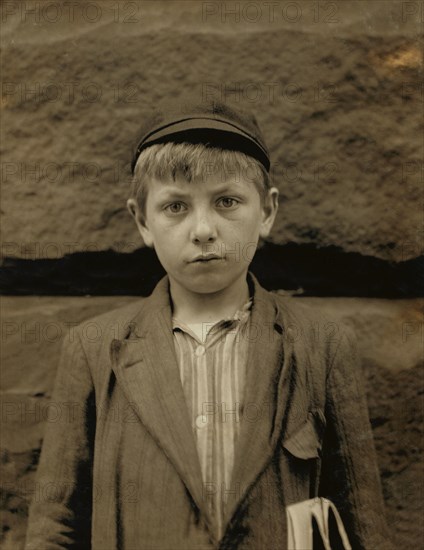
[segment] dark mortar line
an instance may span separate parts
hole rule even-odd
[[[279,245],[268,242],[257,251],[250,268],[267,290],[285,290],[304,296],[333,297],[415,298],[424,296],[424,256],[400,262],[391,262],[353,252],[346,252],[335,246],[321,247],[310,244],[301,245],[295,244]],[[33,260],[10,257],[3,258],[0,274],[0,291],[3,295],[74,296],[94,295],[99,296],[149,295],[157,282],[165,273],[154,251],[148,248],[141,248],[131,253],[124,254],[111,250],[96,252],[78,252],[56,259],[39,259]]]

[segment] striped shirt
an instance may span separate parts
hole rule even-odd
[[[235,313],[232,319],[226,319],[215,323],[185,324],[174,317],[172,321],[175,347],[181,380],[196,440],[203,481],[203,496],[206,500],[217,527],[218,537],[222,536],[224,506],[226,501],[226,491],[231,490],[231,478],[234,461],[234,453],[240,430],[240,414],[242,410],[246,371],[248,340],[245,335],[252,305],[252,298]]]

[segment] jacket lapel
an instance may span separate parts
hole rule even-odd
[[[197,506],[202,512],[210,527],[211,521],[202,499],[202,481],[200,465],[195,440],[180,378],[178,365],[174,349],[168,288],[168,279],[166,275],[157,285],[151,296],[144,300],[142,309],[130,324],[129,334],[122,340],[114,340],[111,345],[111,354],[113,369],[127,399],[136,412],[143,424],[167,456],[184,482]]]
[[[249,337],[249,348],[246,383],[244,395],[244,410],[240,435],[236,450],[232,482],[235,497],[229,500],[225,513],[225,524],[229,523],[250,488],[272,458],[282,433],[289,431],[300,421],[304,413],[303,406],[298,407],[299,402],[294,403],[290,398],[292,373],[295,366],[294,341],[291,325],[293,321],[288,307],[281,308],[278,300],[274,295],[263,289],[254,276],[250,273],[254,284],[255,295],[250,324],[252,332]]]
[[[249,327],[246,337],[249,341],[249,348],[242,420],[239,439],[236,447],[233,474],[231,483],[235,498],[231,498],[227,504],[224,523],[228,523],[246,494],[250,486],[255,480],[273,454],[272,436],[276,410],[276,405],[274,397],[275,386],[279,381],[283,356],[282,335],[278,306],[272,295],[262,288],[254,276],[250,272],[254,285],[254,298]]]

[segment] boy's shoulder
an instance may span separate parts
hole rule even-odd
[[[283,291],[276,290],[278,291],[270,291],[280,309],[287,321],[291,321],[303,324],[305,323],[324,322],[329,320],[328,315],[324,314],[321,309],[319,303],[313,300],[312,301],[307,298],[294,296],[288,294]]]
[[[90,317],[78,324],[75,328],[83,341],[95,342],[96,340],[99,343],[109,339],[121,339],[125,337],[132,321],[142,309],[146,298],[141,298],[137,297],[130,303],[107,311],[98,315]]]
[[[327,307],[323,312],[322,302],[316,298],[298,297],[285,295],[278,291],[272,291],[281,312],[284,323],[287,329],[304,343],[314,348],[323,344],[328,345],[331,349],[334,345],[337,348],[341,340],[356,341],[356,337],[354,329],[340,314],[335,308],[334,313]]]

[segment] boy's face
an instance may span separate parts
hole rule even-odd
[[[211,175],[206,180],[190,183],[181,177],[175,181],[159,182],[153,180],[149,181],[144,222],[135,199],[129,199],[128,207],[147,246],[153,247],[172,284],[178,284],[188,291],[195,293],[212,293],[223,291],[245,275],[256,250],[259,237],[267,237],[273,224],[278,206],[278,190],[274,188],[270,189],[266,200],[261,204],[259,193],[251,180],[231,175],[223,184],[222,177]],[[214,255],[217,259],[199,260],[200,256]]]

